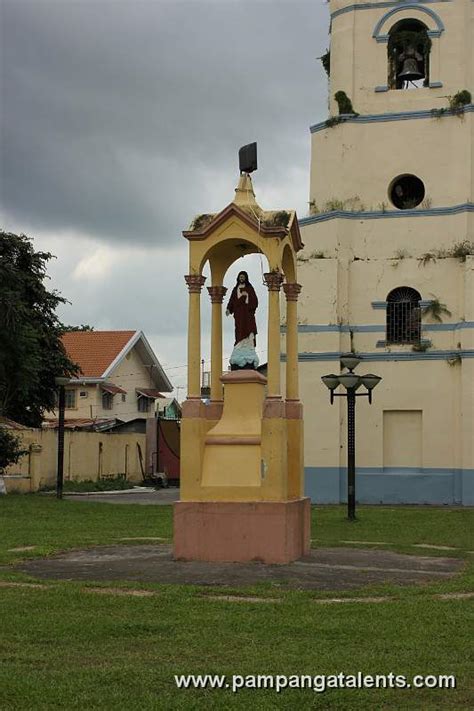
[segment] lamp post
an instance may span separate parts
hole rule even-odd
[[[332,373],[321,378],[330,391],[330,403],[333,404],[335,397],[343,397],[347,398],[348,415],[347,420],[347,445],[348,449],[347,456],[348,486],[348,520],[355,520],[355,505],[356,501],[355,490],[355,411],[356,397],[368,397],[369,403],[372,403],[372,391],[380,381],[381,377],[373,374],[359,375],[353,372],[362,359],[353,353],[342,354],[340,359],[341,367],[346,368],[348,372],[337,375]],[[341,384],[347,392],[336,393],[335,391]],[[356,392],[361,385],[365,386],[366,392]]]
[[[55,383],[58,388],[59,394],[58,404],[59,408],[58,429],[57,471],[56,493],[57,499],[62,499],[63,487],[64,447],[64,430],[65,408],[65,385],[69,383],[69,378],[60,376],[55,377]]]

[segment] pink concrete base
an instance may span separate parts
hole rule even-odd
[[[174,558],[182,560],[190,560],[240,562],[258,561],[277,564],[285,564],[298,559],[310,551],[310,498],[302,498],[285,502],[177,502],[174,506]]]

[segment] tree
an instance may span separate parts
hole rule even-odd
[[[0,231],[0,414],[28,426],[41,426],[44,411],[55,409],[55,375],[74,377],[79,369],[68,358],[60,339],[63,328],[55,312],[57,307],[67,301],[56,291],[48,291],[44,283],[47,277],[46,266],[53,255],[46,252],[35,252],[31,241],[28,237]]]
[[[79,326],[74,326],[70,325],[66,326],[67,325],[63,326],[63,333],[68,332],[90,332],[94,331],[94,327],[91,326],[87,324],[82,324]]]
[[[19,438],[12,433],[9,429],[0,425],[0,474],[2,474],[8,465],[18,462],[19,458],[28,452],[22,448]]]

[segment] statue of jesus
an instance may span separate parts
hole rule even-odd
[[[234,314],[235,324],[235,344],[230,360],[231,369],[253,369],[257,367],[259,362],[255,349],[257,329],[255,317],[255,312],[258,306],[258,299],[254,289],[249,281],[247,272],[242,271],[238,274],[236,284],[232,291],[226,310],[226,315]]]

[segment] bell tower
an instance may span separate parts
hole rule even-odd
[[[320,436],[305,436],[306,492],[317,502],[342,502],[345,489],[345,410],[339,402],[330,407],[320,376],[338,371],[341,352],[356,351],[383,378],[374,406],[359,406],[357,490],[359,501],[371,503],[474,503],[474,125],[474,3],[470,0],[396,1],[330,0],[330,49],[323,61],[329,75],[329,118],[311,127],[312,146],[309,216],[300,220],[304,245],[300,271],[303,292],[300,311],[299,344],[302,391],[305,395],[306,425]]]

